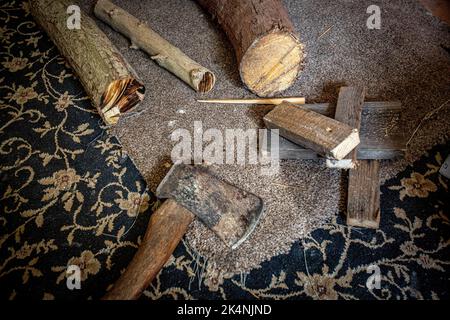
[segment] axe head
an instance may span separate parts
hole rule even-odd
[[[214,231],[225,243],[233,249],[237,248],[252,232],[262,214],[264,208],[262,199],[255,195],[216,178],[209,173],[204,167],[188,165],[181,163],[177,163],[170,170],[158,187],[156,193],[157,197],[174,199],[177,203],[190,211],[204,223],[208,227]]]

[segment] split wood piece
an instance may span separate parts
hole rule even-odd
[[[349,171],[348,191],[347,210],[347,225],[370,228],[378,228],[380,220],[380,198],[379,175],[379,160],[363,160],[358,162],[357,166]]]
[[[239,71],[241,79],[247,88],[259,96],[271,96],[288,88],[293,84],[301,68],[304,57],[303,46],[295,34],[293,25],[281,0],[196,0],[199,4],[207,10],[220,24],[234,48],[239,66]]]
[[[395,127],[399,119],[402,108],[401,102],[364,102],[361,118],[360,138],[361,142],[357,149],[357,160],[370,159],[392,159],[402,157],[406,151],[406,143],[408,138],[404,132],[397,134],[392,134],[390,129]],[[277,136],[279,139],[279,158],[292,160],[296,159],[303,160],[318,159],[319,155],[313,151],[305,148],[282,137]],[[304,107],[329,117],[334,117],[335,109],[333,105],[325,103],[326,104],[305,104]],[[261,152],[268,154],[271,148],[270,139],[267,138],[270,132],[266,132],[261,143]]]
[[[278,129],[280,135],[292,141],[312,150],[325,157],[341,160],[357,146],[360,141],[357,129],[353,128],[348,125],[310,110],[302,106],[286,103],[282,103],[276,107],[264,117],[264,122],[269,129]]]
[[[154,31],[144,22],[139,20],[124,10],[107,0],[98,0],[93,11],[97,17],[131,40],[131,48],[136,49],[141,49],[147,53],[157,64],[174,74],[198,92],[207,92],[211,90],[215,83],[215,76],[212,72],[191,59],[187,56],[179,49],[171,44]]]
[[[365,89],[362,87],[341,87],[338,98],[335,115],[335,120],[345,123],[354,128],[360,130],[361,114],[365,96]],[[357,148],[355,148],[343,160],[335,160],[327,159],[326,164],[328,168],[349,169],[354,168],[357,158]]]
[[[276,105],[280,104],[284,101],[291,103],[298,104],[305,104],[305,97],[286,97],[284,98],[269,98],[247,99],[216,99],[196,100],[199,102],[206,103],[229,104],[250,104],[271,105]]]
[[[91,100],[106,124],[110,125],[117,123],[121,114],[129,110],[143,100],[145,91],[144,87],[134,71],[121,55],[117,49],[89,16],[82,12],[80,29],[67,29],[67,8],[74,3],[68,0],[34,0],[29,2],[32,15],[38,23],[45,31],[74,70]]]

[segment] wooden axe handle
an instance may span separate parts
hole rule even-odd
[[[130,300],[139,298],[143,290],[145,290],[167,261],[184,235],[188,227],[195,217],[192,213],[171,199],[165,201],[157,211],[152,214],[143,240],[139,248],[128,267],[111,289],[102,299],[105,300]]]

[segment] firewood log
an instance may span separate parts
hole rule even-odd
[[[76,73],[84,88],[106,124],[110,125],[118,122],[120,115],[137,105],[144,98],[145,88],[132,68],[125,60],[116,48],[88,15],[81,12],[81,21],[79,29],[69,29],[67,25],[68,14],[66,9],[74,3],[69,0],[30,0],[30,6],[32,15],[38,23],[45,31],[58,48],[63,57],[67,60]]]
[[[260,96],[272,96],[290,87],[296,79],[301,68],[304,57],[303,47],[295,33],[293,25],[281,0],[197,0],[198,3],[217,19],[233,46],[236,54],[241,79],[248,89]]]
[[[209,91],[213,88],[215,81],[215,77],[212,72],[191,59],[187,56],[178,48],[174,46],[154,31],[143,21],[141,21],[113,3],[107,0],[98,0],[95,6],[94,11],[96,17],[109,25],[117,31],[124,35],[131,40],[131,48],[143,50],[159,65],[174,74],[189,85],[198,92],[204,93]]]

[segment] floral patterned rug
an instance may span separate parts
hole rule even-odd
[[[11,1],[0,4],[0,145],[0,294],[2,299],[96,299],[101,297],[126,267],[136,250],[151,213],[158,204],[153,194],[148,192],[145,182],[117,141],[105,128],[74,75],[47,37],[34,23],[24,2]],[[381,189],[382,218],[379,231],[346,227],[343,217],[337,217],[327,225],[294,244],[289,254],[281,255],[263,264],[262,268],[237,276],[218,274],[184,242],[179,245],[168,263],[144,294],[141,299],[306,299],[449,299],[450,265],[449,181],[437,172],[450,149],[448,144],[434,147],[417,162],[395,178],[386,182]],[[72,264],[81,269],[81,289],[70,290],[67,285],[66,270]]]

